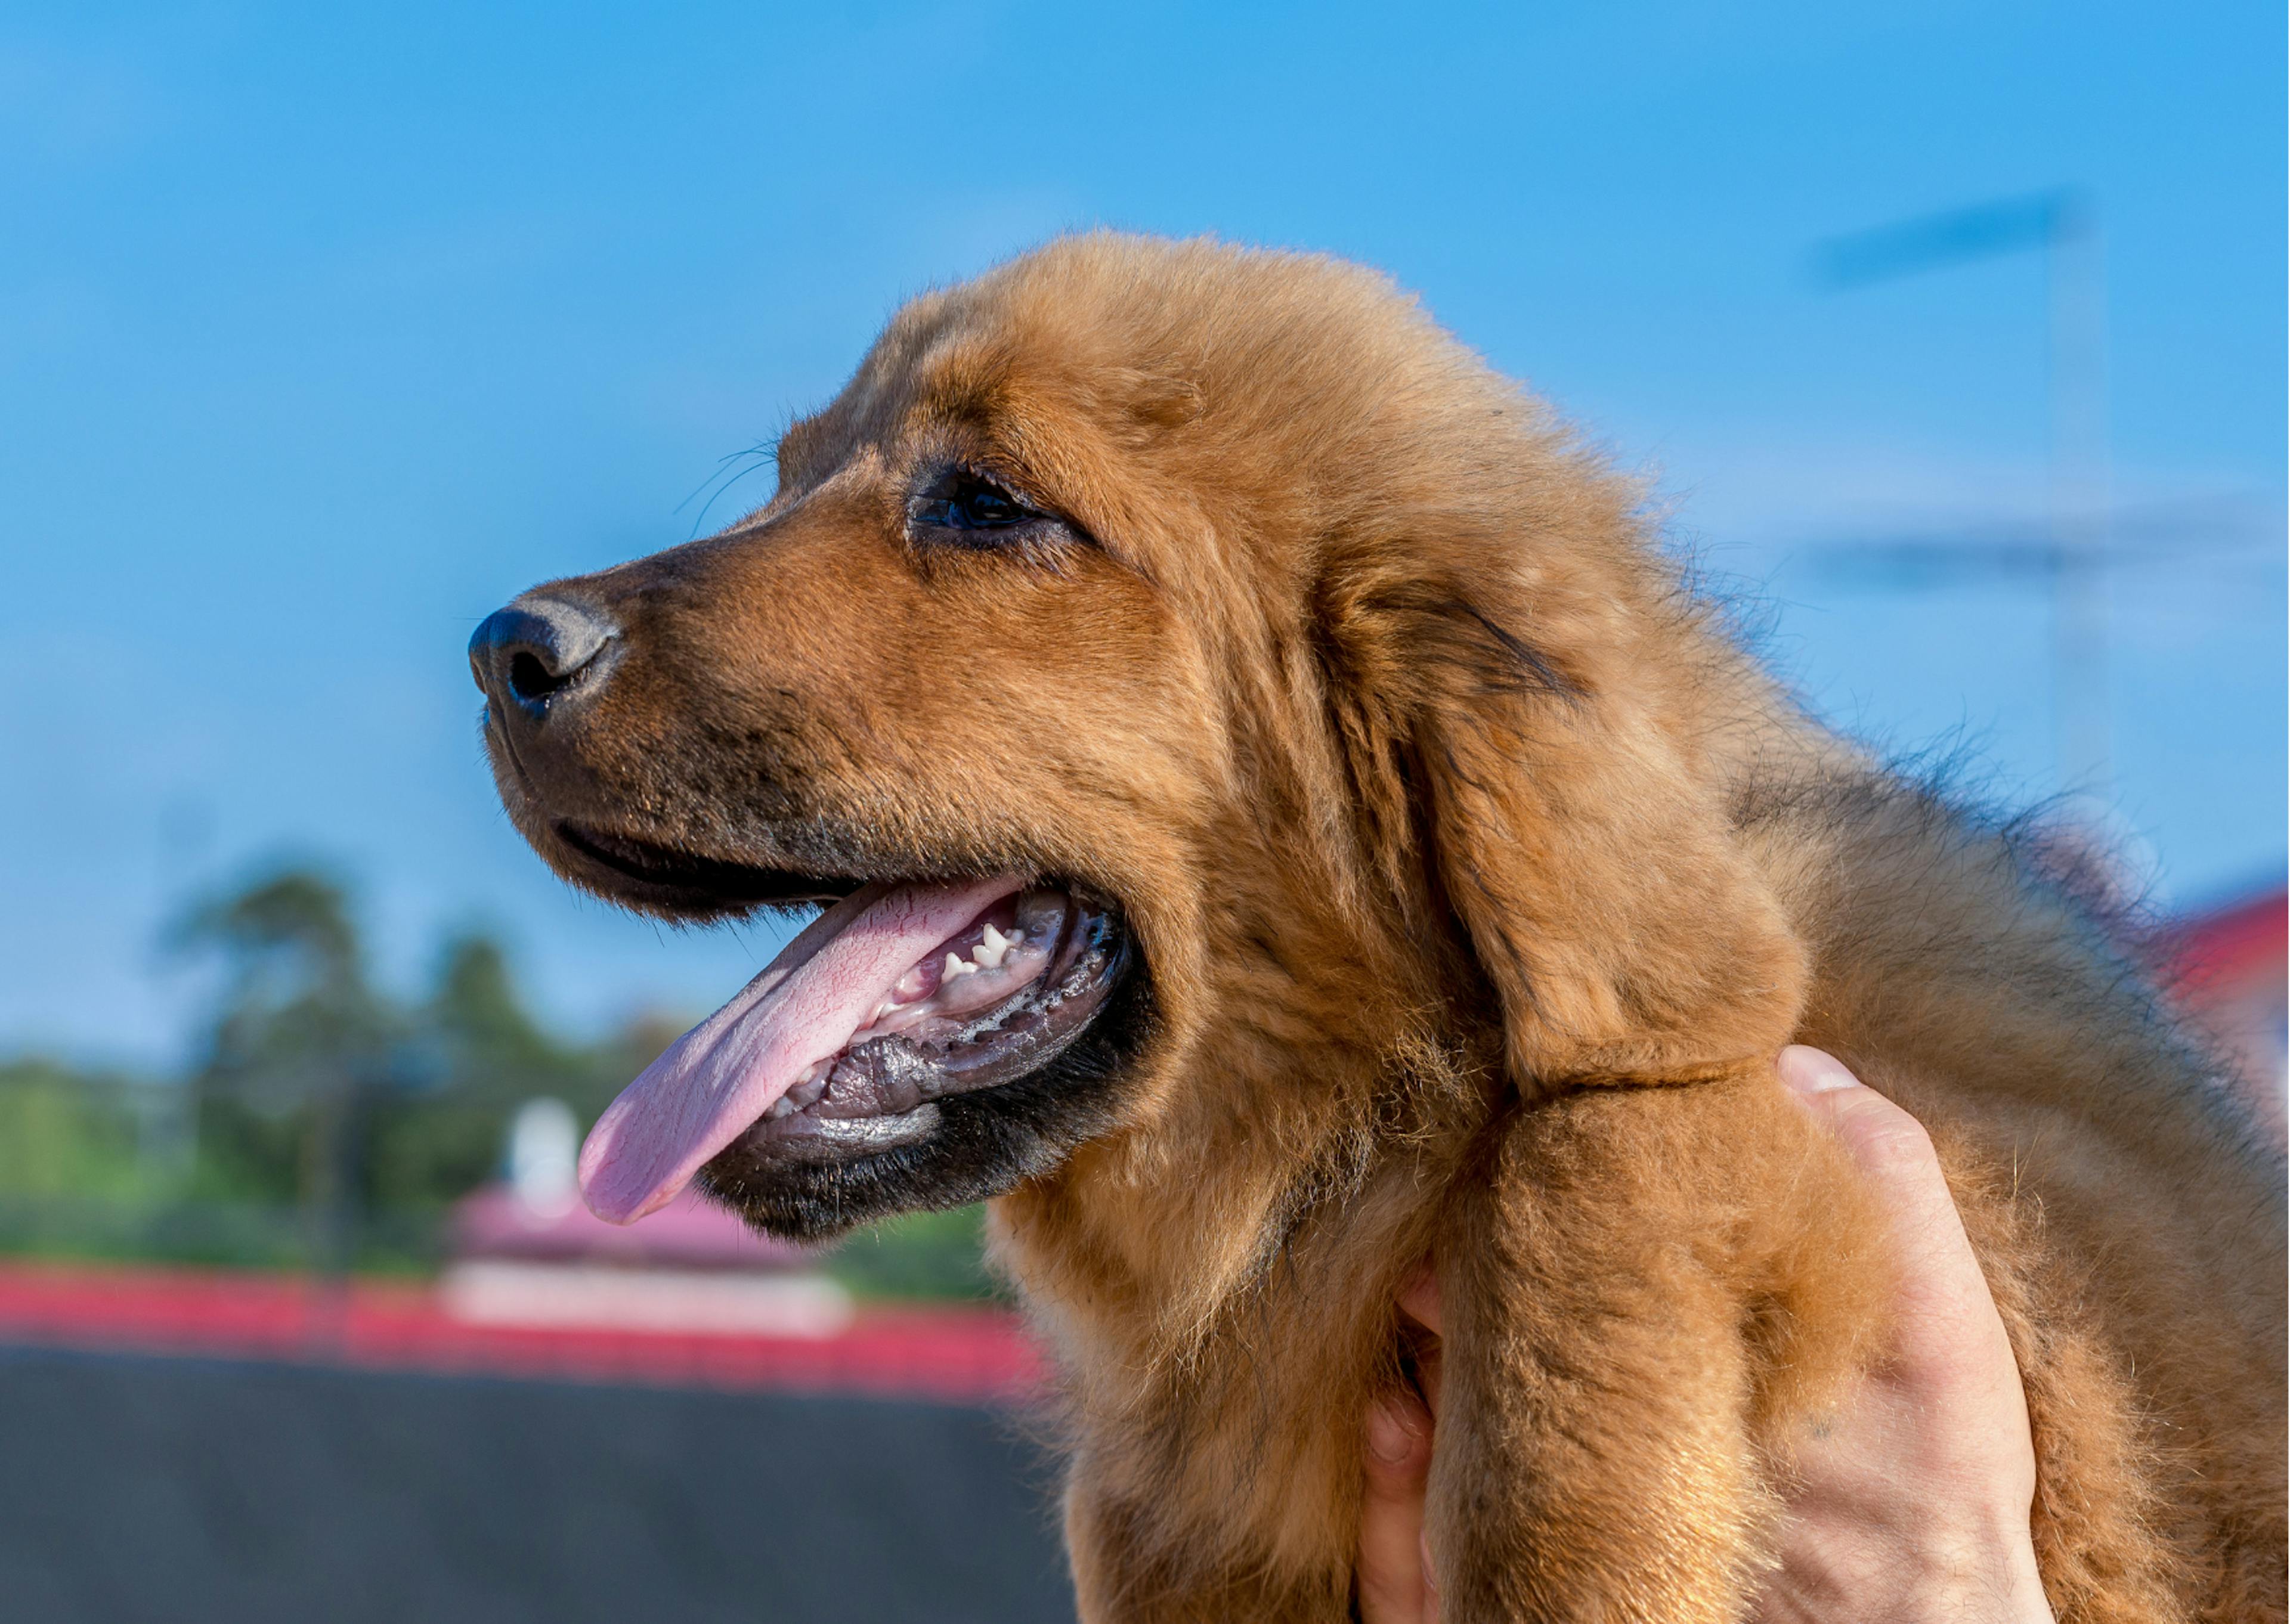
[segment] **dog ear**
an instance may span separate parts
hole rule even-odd
[[[1633,650],[1628,593],[1552,594],[1544,616],[1526,613],[1534,595],[1513,592],[1506,611],[1486,591],[1413,577],[1401,581],[1354,578],[1332,605],[1336,641],[1352,660],[1341,724],[1360,784],[1381,782],[1387,860],[1449,911],[1501,1003],[1512,1080],[1525,1092],[1563,1081],[1682,1081],[1717,1075],[1789,1042],[1803,1005],[1806,956],[1776,897],[1729,826],[1723,791],[1697,764],[1691,708],[1677,700],[1709,633],[1698,626],[1658,627]],[[1357,764],[1363,748],[1383,758],[1382,769]]]

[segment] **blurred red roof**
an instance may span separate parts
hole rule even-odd
[[[2230,1084],[2280,1145],[2290,1128],[2290,894],[2279,886],[2175,924],[2154,939],[2154,955],[2164,981],[2194,1020],[2215,1040]]]
[[[2200,1008],[2260,982],[2281,988],[2290,975],[2290,892],[2279,888],[2174,924],[2163,932],[2158,941],[2174,989],[2189,1006]]]

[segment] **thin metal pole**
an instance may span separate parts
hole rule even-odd
[[[2070,193],[2054,204],[2046,255],[2051,320],[2047,366],[2052,422],[2053,605],[2054,704],[2058,778],[2063,793],[2099,813],[2109,801],[2111,772],[2108,586],[2105,564],[2110,487],[2102,244],[2096,217],[2083,199]]]
[[[2107,562],[2110,493],[2102,252],[2096,215],[2082,193],[2062,190],[1949,212],[1830,241],[1821,248],[1820,274],[1833,287],[1856,286],[1987,255],[2038,247],[2044,251],[2049,311],[2046,379],[2050,422],[2050,572],[2053,589],[2051,652],[2055,764],[2059,788],[2091,821],[2105,819],[2111,774]]]

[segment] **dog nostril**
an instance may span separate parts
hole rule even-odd
[[[540,700],[568,685],[572,679],[571,674],[560,676],[551,674],[538,657],[530,652],[519,652],[512,656],[508,666],[507,679],[509,688],[517,698],[529,703]]]
[[[508,703],[538,719],[551,700],[579,682],[589,688],[603,679],[607,663],[599,658],[617,636],[617,627],[599,611],[559,598],[540,596],[524,598],[486,618],[472,637],[468,650],[473,675],[479,687],[496,703]]]

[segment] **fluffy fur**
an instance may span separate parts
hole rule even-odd
[[[2001,829],[1885,771],[1808,719],[1726,633],[1649,534],[1637,492],[1374,273],[1325,259],[1100,235],[1064,240],[899,313],[838,400],[784,437],[779,495],[724,535],[570,587],[614,606],[631,644],[554,792],[503,772],[519,824],[575,880],[616,888],[550,833],[564,812],[709,859],[856,875],[1026,867],[1116,899],[1149,967],[1151,1020],[1063,1159],[1009,1169],[992,1242],[1062,1371],[1070,1448],[1066,1524],[1088,1620],[1338,1620],[1348,1615],[1369,1395],[1401,1376],[1394,1293],[1424,1255],[1436,1258],[1451,1318],[1430,1532],[1449,1619],[1734,1620],[1768,1555],[1790,1436],[1816,1419],[1881,1336],[1882,1233],[1849,1167],[1780,1094],[1771,1061],[1790,1040],[1828,1047],[1929,1126],[2022,1361],[2040,1459],[2038,1551],[2059,1616],[2086,1623],[2284,1616],[2284,1175],[2127,962]],[[993,550],[918,547],[908,522],[913,491],[949,462],[981,468],[1071,524],[1067,539]]]

